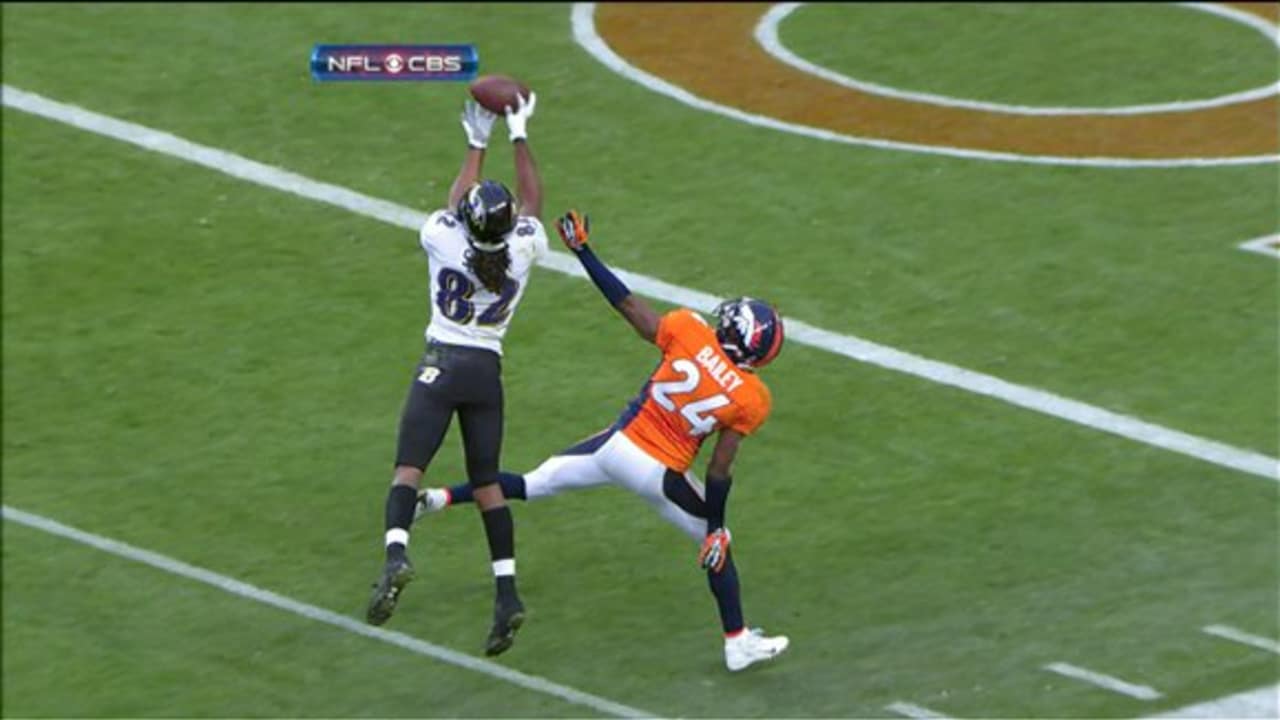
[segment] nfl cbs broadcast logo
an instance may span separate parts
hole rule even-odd
[[[478,73],[478,53],[474,45],[342,45],[316,44],[311,54],[310,67],[312,77],[317,81],[471,81]]]

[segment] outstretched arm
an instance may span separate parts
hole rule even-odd
[[[540,219],[542,204],[542,190],[540,180],[531,151],[526,140],[520,140],[514,143],[514,158],[516,170],[517,190],[519,201],[519,214],[523,216],[531,216]]]
[[[481,148],[469,147],[458,174],[451,187],[449,194],[447,208],[456,208],[458,202],[469,187],[478,180],[482,171],[485,149]]]
[[[566,245],[580,261],[589,276],[611,304],[617,309],[643,339],[649,342],[655,342],[660,316],[647,302],[631,293],[629,289],[604,263],[597,258],[587,244],[589,232],[589,219],[572,210],[556,222],[557,231]]]
[[[533,114],[537,98],[536,93],[531,93],[527,101],[523,96],[517,95],[518,105],[516,109],[506,108],[506,114],[509,130],[509,137],[513,143],[518,197],[520,215],[532,216],[540,219],[542,203],[542,190],[540,180],[527,138],[527,121]]]
[[[468,141],[468,149],[461,168],[450,189],[447,207],[454,208],[468,188],[480,179],[488,138],[497,116],[472,100],[468,100],[461,115],[461,122]]]

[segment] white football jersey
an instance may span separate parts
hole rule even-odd
[[[446,209],[431,213],[420,230],[420,243],[428,258],[432,312],[425,336],[442,343],[484,348],[502,354],[502,339],[524,293],[532,267],[548,250],[548,240],[543,225],[536,217],[518,216],[515,228],[507,237],[510,260],[507,280],[500,293],[491,293],[467,267],[466,254],[470,248],[465,228],[452,211]]]

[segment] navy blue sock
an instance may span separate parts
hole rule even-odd
[[[473,491],[469,483],[463,483],[451,486],[447,488],[450,495],[450,504],[469,503],[474,501]]]
[[[523,475],[505,472],[499,472],[499,483],[504,495],[508,499],[527,499]],[[468,482],[448,487],[451,498],[451,504],[474,502],[473,490]]]
[[[736,633],[744,628],[744,622],[740,599],[739,578],[731,555],[720,573],[707,571],[708,582],[717,602],[724,632],[728,634]]]
[[[527,500],[526,486],[525,481],[523,476],[518,474],[505,472],[499,472],[499,483],[502,488],[505,497],[509,499]]]

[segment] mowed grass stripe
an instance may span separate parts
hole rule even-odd
[[[3,519],[86,545],[117,556],[145,564],[163,571],[203,583],[232,594],[385,643],[459,667],[479,673],[537,692],[550,695],[609,716],[631,718],[654,717],[653,713],[625,705],[535,676],[531,675],[400,633],[370,626],[343,615],[295,600],[205,569],[150,551],[62,524],[48,518],[5,505],[2,509]]]
[[[1146,444],[1274,481],[1280,481],[1280,460],[1257,453],[1161,426],[1040,390],[916,355],[853,336],[835,333],[792,318],[787,320],[787,333],[792,340],[849,358],[971,392]],[[336,206],[416,232],[426,217],[425,213],[271,166],[222,150],[190,142],[176,136],[3,85],[3,105],[191,162],[264,186]],[[637,293],[709,312],[721,298],[629,271],[618,272]],[[563,252],[551,252],[540,266],[577,277],[587,277],[575,259]]]

